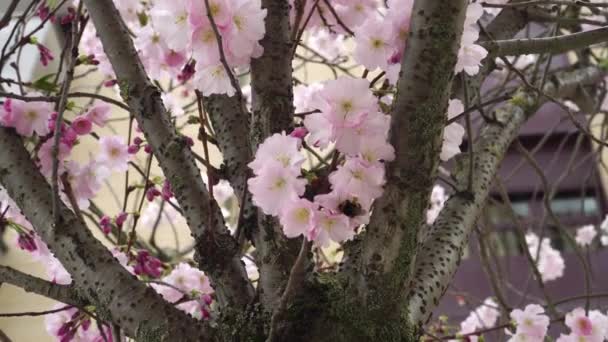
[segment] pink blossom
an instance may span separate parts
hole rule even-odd
[[[185,50],[189,42],[188,35],[184,33],[189,31],[189,18],[191,9],[190,6],[191,0],[160,0],[155,2],[150,13],[152,22],[160,35],[170,48],[177,50]],[[202,7],[196,10],[202,13]],[[196,2],[201,6],[201,1]]]
[[[70,162],[68,167],[69,171],[68,178],[77,201],[80,208],[84,209],[88,208],[90,199],[94,198],[101,189],[104,180],[108,178],[110,174],[109,169],[102,165],[101,165],[94,161],[91,161],[82,167],[74,162]]]
[[[380,161],[384,162],[388,162],[394,160],[395,156],[395,152],[393,146],[388,143],[384,137],[380,136],[381,137],[376,136],[374,137],[368,137],[364,144],[361,144],[360,151],[360,157],[361,161],[370,165],[376,163]]]
[[[584,247],[585,246],[589,246],[597,235],[597,231],[593,225],[584,225],[586,226],[581,227],[577,230],[575,239],[578,244]]]
[[[384,166],[371,165],[367,166],[358,159],[348,159],[343,165],[339,166],[337,170],[330,175],[329,179],[332,185],[332,188],[340,192],[347,193],[359,199],[364,202],[370,202],[381,195],[383,191],[384,179]]]
[[[52,152],[54,144],[53,139],[50,139],[42,144],[38,152],[39,164],[41,173],[46,176],[50,178],[52,172],[53,158]],[[71,147],[64,143],[60,141],[58,148],[57,158],[59,161],[58,170],[59,174],[65,171],[66,166],[64,161],[70,155]]]
[[[315,212],[318,206],[305,199],[298,199],[287,203],[286,203],[280,215],[280,220],[285,236],[291,238],[306,234],[310,229],[314,227],[315,221]]]
[[[571,332],[568,336],[563,334],[555,341],[560,342],[567,342],[571,341],[576,342],[580,341],[597,342],[603,342],[608,336],[606,336],[608,327],[608,317],[595,310],[590,311],[588,317],[583,308],[577,308],[567,314],[565,320],[565,324],[570,328]]]
[[[86,114],[86,116],[91,122],[100,127],[104,127],[108,119],[109,119],[111,107],[107,104],[103,103],[98,103],[93,106]]]
[[[199,90],[205,95],[216,94],[225,94],[232,97],[235,93],[235,90],[231,83],[229,74],[226,71],[225,67],[221,63],[203,67],[197,71],[194,78],[194,83]]]
[[[79,116],[73,120],[71,126],[72,129],[79,135],[85,135],[90,133],[92,129],[92,121],[86,116]]]
[[[456,122],[454,122],[446,126],[444,130],[442,150],[440,156],[443,161],[447,161],[460,152],[460,146],[462,143],[465,131],[463,127]],[[449,103],[447,112],[448,120],[452,119],[464,111],[464,107],[461,101],[457,99],[451,99]]]
[[[331,125],[327,119],[323,114],[315,114],[306,115],[304,120],[304,124],[307,129],[309,133],[307,141],[314,147],[325,148],[328,146],[331,139],[332,130],[331,129]]]
[[[126,171],[128,168],[128,163],[131,157],[131,156],[128,152],[128,147],[120,137],[116,136],[111,136],[107,137],[103,137],[98,141],[101,148],[98,158],[98,162],[112,170],[119,171]]]
[[[48,122],[50,116],[53,111],[52,103],[36,101],[29,102],[13,99],[9,101],[6,101],[3,107],[0,111],[0,124],[7,127],[14,127],[19,134],[25,136],[31,136],[34,132],[43,137],[49,133]]]
[[[300,84],[294,87],[294,104],[296,113],[301,113],[311,111],[316,109],[314,101],[317,95],[317,93],[323,89],[323,85],[320,83],[312,83],[307,86]]]
[[[487,298],[484,303],[471,312],[467,318],[461,323],[461,328],[458,334],[469,334],[481,329],[486,329],[495,325],[498,318],[500,316],[500,312],[496,303],[493,299]],[[478,336],[470,336],[469,339],[474,342],[478,340]]]
[[[296,199],[304,193],[306,180],[297,178],[291,170],[284,168],[282,164],[275,161],[269,161],[266,166],[262,168],[257,172],[257,176],[248,180],[249,189],[253,196],[253,200],[254,204],[262,209],[265,214],[270,215],[275,215],[279,214],[284,204]]]
[[[479,36],[479,30],[476,23],[483,14],[483,7],[478,3],[470,3],[467,9],[465,20],[463,33],[461,39],[461,43],[455,68],[456,73],[460,72],[464,70],[467,74],[472,76],[478,73],[481,62],[487,55],[488,51],[480,45],[475,44]]]
[[[299,153],[299,139],[287,135],[283,132],[282,134],[276,133],[269,137],[259,146],[255,156],[255,159],[247,165],[257,174],[260,174],[261,170],[264,169],[269,162],[275,162],[280,167],[288,169],[295,175],[299,174],[300,167],[304,161],[304,157]]]
[[[439,185],[435,185],[433,188],[430,199],[430,205],[426,213],[426,223],[429,225],[433,224],[443,207],[448,198],[444,188]]]
[[[336,141],[336,147],[339,151],[348,155],[353,156],[361,153],[361,149],[367,144],[369,140],[374,139],[386,141],[390,124],[390,117],[377,111],[364,114],[361,119],[361,120],[358,124],[341,128],[337,127],[332,127],[333,131],[333,136]]]
[[[538,254],[537,266],[544,282],[557,279],[563,276],[565,267],[565,263],[561,253],[550,245],[549,239],[544,238],[540,242],[538,236],[532,233],[526,234],[526,240],[530,253],[535,259]]]
[[[178,308],[195,316],[205,318],[205,311],[208,315],[209,306],[213,303],[210,295],[214,292],[207,277],[203,272],[185,263],[179,263],[168,275],[161,279],[163,283],[169,284],[170,286],[159,284],[152,284],[152,286],[167,301],[174,303],[183,298],[185,293],[186,294],[200,298],[197,300],[187,301],[177,306]]]
[[[510,342],[521,341],[540,342],[544,341],[550,321],[548,316],[544,312],[542,306],[535,304],[531,304],[526,306],[524,310],[517,309],[513,310],[510,314],[511,319],[515,322],[516,328],[516,333],[511,337]]]
[[[355,35],[356,47],[354,53],[354,58],[368,69],[373,70],[377,68],[386,69],[388,60],[394,52],[393,42],[395,33],[391,25],[387,25],[382,19],[377,16],[373,16],[368,19],[359,27],[355,31]]]
[[[324,84],[323,90],[319,92],[319,108],[331,124],[337,129],[347,127],[353,127],[361,123],[365,115],[371,112],[378,112],[377,103],[370,89],[367,81],[362,79],[358,79],[342,76],[335,80],[329,81]]]
[[[308,232],[307,238],[311,241],[314,241],[316,245],[323,247],[327,247],[330,243],[331,240],[338,243],[352,239],[355,233],[353,228],[349,225],[349,221],[348,217],[342,214],[334,214],[327,211],[323,210],[317,212],[317,217],[314,228]]]
[[[228,33],[225,38],[226,42],[226,48],[235,59],[234,64],[247,64],[250,57],[260,57],[263,49],[258,42],[264,37],[265,31],[264,21],[267,14],[267,10],[262,8],[260,0],[232,0],[232,16]]]

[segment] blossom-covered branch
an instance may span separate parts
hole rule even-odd
[[[161,333],[176,336],[180,334],[190,334],[202,337],[209,336],[211,331],[203,328],[202,324],[192,319],[166,302],[151,289],[133,277],[92,234],[88,229],[62,201],[60,205],[60,224],[56,226],[52,225],[53,212],[51,203],[52,193],[50,186],[37,169],[19,137],[8,128],[0,127],[0,182],[56,256],[70,273],[79,293],[92,304],[107,310],[111,317],[131,336],[150,333],[162,327]],[[141,306],[142,310],[132,310]]]
[[[178,135],[169,119],[159,91],[149,80],[117,9],[111,0],[85,1],[109,59],[118,77],[123,97],[128,103],[152,147],[153,153],[157,157],[165,175],[169,180],[190,227],[197,241],[197,249],[200,265],[209,275],[218,290],[219,300],[224,305],[233,304],[244,306],[253,298],[253,288],[248,279],[235,242],[226,228],[219,208],[214,201],[209,211],[207,206],[201,204],[209,202],[209,196],[186,140]]]

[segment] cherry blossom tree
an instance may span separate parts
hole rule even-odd
[[[549,206],[554,193],[533,153],[517,139],[522,127],[547,103],[556,104],[567,121],[598,146],[592,157],[600,163],[605,138],[581,120],[604,110],[608,2],[601,1],[337,0],[12,0],[0,22],[0,30],[10,31],[0,55],[0,228],[18,236],[10,248],[19,248],[44,265],[49,277],[45,280],[6,266],[0,266],[0,281],[60,302],[45,314],[48,333],[59,341],[481,341],[484,335],[511,341],[545,341],[551,328],[557,341],[603,341],[608,339],[607,308],[593,306],[591,299],[607,295],[591,291],[590,246],[608,242],[608,221],[569,232]],[[532,299],[523,288],[520,302],[505,300],[500,277],[489,271],[495,294],[471,307],[468,318],[454,322],[436,309],[451,283],[470,240],[478,236],[489,204],[498,201],[508,207],[518,233],[518,241],[542,297]],[[544,289],[547,282],[559,281],[569,271],[561,253],[544,234],[522,226],[497,170],[510,149],[517,149],[542,181],[546,217],[565,234],[584,271],[585,292],[575,299],[553,299]],[[21,78],[19,59],[26,47],[33,47],[48,75],[31,81]],[[167,247],[155,238],[158,228],[184,226],[192,236],[192,245]],[[113,188],[120,210],[105,211],[95,202],[108,180],[125,175],[124,189]],[[54,27],[61,39],[61,49],[51,49],[36,35],[45,25]],[[73,84],[94,74],[102,76],[94,91],[80,91]],[[322,67],[322,82],[309,82],[304,75],[313,67]],[[586,305],[570,309],[559,305],[581,299]],[[125,135],[111,132],[120,122],[129,127]],[[86,142],[88,159],[74,152]],[[23,12],[15,11],[19,3],[27,3]],[[212,156],[216,150],[222,155],[219,163]],[[14,79],[1,72],[14,69]]]

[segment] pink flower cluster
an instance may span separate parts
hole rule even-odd
[[[196,317],[206,319],[210,317],[211,313],[210,307],[213,301],[211,296],[214,292],[210,284],[209,280],[204,273],[186,263],[180,263],[166,276],[161,279],[163,283],[155,283],[151,285],[163,298],[169,302],[174,303],[181,300],[185,296],[191,296],[192,300],[183,302],[176,307]]]
[[[330,241],[341,242],[353,237],[357,228],[368,221],[372,202],[382,194],[384,181],[384,162],[394,160],[394,149],[387,141],[389,118],[380,112],[377,103],[365,80],[342,77],[313,88],[310,93],[305,89],[300,88],[297,93],[306,93],[313,101],[306,106],[318,108],[320,112],[308,115],[304,120],[305,130],[295,130],[293,136],[278,133],[270,137],[260,145],[254,160],[249,165],[256,176],[249,180],[249,189],[253,195],[253,201],[265,214],[279,216],[286,237],[295,237],[301,235],[321,246],[327,246]],[[313,175],[310,182],[301,177],[304,157],[301,153],[303,135],[310,146],[323,150],[332,144],[343,157],[327,175]],[[308,183],[311,194],[303,197]],[[323,180],[330,182],[328,188],[323,190]],[[302,104],[299,98],[296,102]]]
[[[40,101],[27,102],[15,99],[6,99],[3,105],[0,109],[0,125],[6,127],[11,127],[16,130],[18,134],[29,137],[35,133],[40,136],[46,136],[49,132],[49,120],[53,112],[53,108],[52,103]]]
[[[592,225],[586,225],[577,229],[576,235],[575,239],[578,244],[584,247],[589,246],[597,235],[597,231],[595,227]]]
[[[355,29],[355,37],[356,47],[354,51],[354,59],[371,71],[379,68],[387,73],[387,77],[392,84],[396,84],[400,69],[402,55],[404,50],[409,33],[409,28],[413,4],[413,0],[388,0],[388,13],[383,17],[376,13],[370,14],[362,24]]]
[[[551,281],[559,278],[563,276],[565,267],[565,262],[560,252],[552,247],[548,238],[544,238],[540,242],[538,236],[532,233],[526,234],[526,241],[531,255],[535,259],[538,254],[538,259],[536,260],[538,269],[542,277],[542,281]]]
[[[512,336],[509,340],[509,342],[525,341],[530,342],[543,342],[545,339],[550,321],[548,316],[544,314],[544,310],[542,306],[535,304],[531,304],[526,306],[524,310],[518,309],[513,310],[510,314],[511,320],[515,323],[516,329],[514,334],[510,331],[506,329],[506,333]]]
[[[61,342],[67,342],[71,341],[78,342],[112,342],[112,334],[109,326],[103,326],[103,336],[96,324],[92,324],[92,317],[76,308],[72,307],[65,310],[50,314],[45,316],[45,323],[47,332]],[[63,309],[67,305],[60,303],[53,306],[53,309]]]
[[[477,74],[482,60],[487,56],[488,52],[485,48],[475,43],[479,37],[479,29],[477,25],[477,22],[483,14],[484,10],[482,6],[478,1],[473,3],[470,3],[467,9],[463,33],[461,39],[461,43],[455,68],[455,72],[458,73],[464,70],[468,75],[472,76]]]
[[[473,333],[478,330],[490,328],[495,325],[500,314],[497,303],[492,298],[487,298],[481,305],[471,312],[467,318],[461,323],[461,329],[459,334],[464,335]],[[470,335],[467,340],[471,342],[476,342],[479,340],[479,336],[475,335]],[[451,340],[451,342],[456,342],[462,340]]]
[[[608,339],[608,317],[597,310],[590,310],[587,316],[584,308],[576,308],[565,316],[565,323],[571,331],[570,334],[566,335],[562,334],[555,342],[577,342],[581,341],[590,342],[601,342]]]
[[[135,26],[137,38],[136,43],[147,69],[152,72],[152,77],[160,78],[159,70],[165,70],[172,77],[177,77],[190,58],[196,60],[195,86],[205,94],[222,93],[233,95],[235,91],[230,82],[229,76],[221,62],[217,39],[207,12],[204,0],[158,0],[152,5],[150,11],[150,23],[145,26]],[[265,31],[264,21],[267,11],[261,8],[261,0],[210,0],[209,9],[221,37],[223,50],[228,64],[231,68],[248,66],[251,58],[259,57],[264,51],[258,41],[263,38]]]

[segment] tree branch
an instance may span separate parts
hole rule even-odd
[[[12,18],[12,15],[16,8],[20,0],[12,0],[1,19],[0,20],[0,30],[7,26],[10,22]]]
[[[384,194],[376,202],[370,222],[357,248],[361,250],[357,261],[356,250],[348,253],[345,271],[349,276],[351,285],[358,296],[384,310],[384,314],[393,316],[401,314],[401,305],[405,284],[409,283],[415,258],[418,230],[425,221],[425,212],[436,176],[442,142],[442,133],[447,117],[446,112],[463,26],[467,1],[417,0],[414,4],[407,47],[404,53],[401,74],[397,87],[397,94],[392,110],[390,141],[396,151],[396,159],[387,167],[387,181]]]
[[[66,269],[71,274],[75,288],[92,304],[99,307],[109,314],[108,320],[118,323],[131,337],[154,331],[162,336],[196,336],[200,338],[210,338],[212,330],[204,328],[204,324],[193,319],[164,300],[153,290],[133,277],[92,234],[86,225],[61,201],[59,211],[59,225],[53,225],[52,191],[50,186],[40,173],[30,157],[21,140],[12,129],[0,128],[0,182],[44,241]]]
[[[514,138],[518,135],[520,127],[536,110],[542,103],[546,102],[546,98],[533,96],[535,92],[527,93],[521,91],[509,103],[495,111],[496,122],[488,122],[482,130],[475,146],[474,170],[476,177],[472,192],[466,191],[467,179],[466,172],[455,172],[460,191],[449,199],[433,225],[427,239],[423,243],[416,261],[416,269],[413,281],[414,287],[410,289],[408,295],[409,319],[412,324],[419,324],[425,322],[449,285],[459,264],[462,251],[467,244],[469,236],[488,196],[493,179],[507,150]],[[561,97],[573,97],[580,86],[595,84],[605,76],[604,72],[594,66],[582,69],[556,74],[554,78],[546,83],[544,91],[552,96]],[[463,163],[467,163],[468,159],[465,155],[458,159]],[[468,170],[468,165],[462,166],[463,170]]]
[[[290,37],[289,0],[262,0],[262,7],[268,11],[265,21],[266,35],[260,42],[264,49],[263,55],[259,58],[252,60],[251,67],[252,107],[253,112],[250,138],[254,152],[262,141],[272,134],[290,130],[293,124],[294,112],[293,100],[292,53],[293,42]],[[262,302],[270,312],[279,302],[282,290],[286,283],[292,265],[296,258],[301,242],[297,239],[289,240],[285,238],[277,220],[258,211],[258,222],[257,226],[250,235],[256,248],[257,254],[256,258],[260,273],[258,287]]]
[[[490,55],[495,57],[500,56],[514,56],[524,54],[529,54],[550,53],[557,54],[569,51],[583,48],[608,41],[608,27],[603,27],[597,29],[553,37],[548,37],[525,39],[516,39],[492,41],[482,43],[482,45],[490,51]]]
[[[72,286],[63,285],[52,283],[34,276],[23,273],[10,267],[0,265],[0,283],[7,283],[21,288],[27,292],[37,294],[67,304],[78,307],[86,306],[88,302],[82,298]]]
[[[159,91],[149,80],[128,33],[112,0],[84,0],[103,45],[104,50],[110,61],[118,78],[122,96],[129,105],[153,150],[155,156],[176,195],[188,224],[196,240],[196,258],[201,268],[208,274],[216,292],[220,306],[233,305],[237,308],[242,308],[252,301],[254,291],[241,260],[236,243],[227,229],[219,207],[215,201],[210,201],[209,195],[187,142],[179,136],[170,120]],[[212,202],[211,206],[201,204]]]

